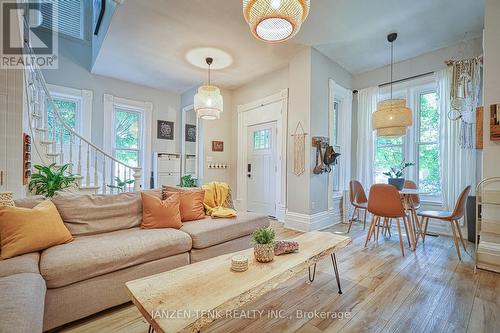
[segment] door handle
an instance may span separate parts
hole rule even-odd
[[[251,164],[248,164],[247,167],[247,172],[250,173],[251,171]]]

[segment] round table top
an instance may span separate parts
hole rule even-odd
[[[404,188],[398,192],[402,195],[428,195],[432,193],[418,189],[414,189]]]

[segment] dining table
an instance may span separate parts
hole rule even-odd
[[[409,229],[410,237],[412,245],[411,244],[411,249],[415,252],[420,235],[424,239],[421,225],[418,218],[417,208],[413,199],[415,195],[428,195],[431,193],[420,189],[404,188],[398,192],[403,199],[403,203],[405,210],[409,213],[411,225]]]

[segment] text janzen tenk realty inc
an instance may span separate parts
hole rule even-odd
[[[294,311],[286,310],[167,310],[161,309],[163,310],[151,310],[151,317],[153,320],[162,319],[187,319],[210,318],[215,320],[224,318],[235,319],[257,319],[261,318],[278,319],[339,319],[341,320],[350,318],[351,312],[316,311],[307,311],[298,309]]]

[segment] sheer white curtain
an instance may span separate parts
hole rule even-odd
[[[437,87],[437,91],[439,98],[441,135],[440,142],[441,177],[443,197],[443,210],[452,210],[459,195],[466,186],[471,184],[474,189],[476,182],[476,151],[473,149],[464,149],[459,146],[460,125],[460,121],[450,120],[447,115],[451,108],[450,102],[451,82],[452,75],[451,69],[447,68],[436,73]]]
[[[357,117],[357,134],[358,139],[357,144],[357,150],[356,154],[357,158],[356,165],[356,176],[358,181],[360,181],[367,192],[374,181],[374,132],[372,128],[372,113],[376,111],[379,92],[379,87],[370,87],[359,91],[357,95],[358,108]]]

